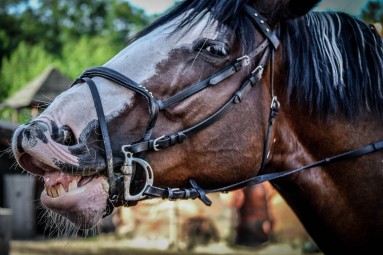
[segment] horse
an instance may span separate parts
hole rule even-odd
[[[237,245],[252,247],[257,247],[267,242],[272,239],[274,224],[275,221],[272,208],[271,199],[275,192],[268,182],[264,183],[261,183],[257,185],[250,186],[240,190],[236,190],[232,192],[235,200],[233,204],[236,209],[238,216],[238,222],[236,227],[234,244]]]
[[[83,229],[92,228],[116,206],[133,206],[142,200],[153,198],[174,199],[199,199],[207,205],[211,204],[207,193],[229,191],[269,180],[296,214],[314,241],[324,254],[370,254],[383,250],[379,241],[383,239],[383,185],[382,143],[383,132],[382,41],[373,27],[345,13],[312,11],[319,1],[309,0],[219,0],[207,1],[187,0],[182,2],[135,37],[129,45],[102,66],[87,69],[35,119],[18,127],[13,136],[12,149],[17,162],[27,171],[45,179],[45,189],[40,196],[43,205]]]

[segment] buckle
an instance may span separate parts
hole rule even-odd
[[[159,147],[158,141],[165,137],[165,135],[163,135],[159,137],[155,139],[154,138],[153,145],[153,149],[154,151],[158,151],[160,150]]]
[[[245,55],[237,59],[238,62],[242,62],[242,65],[243,67],[248,65],[250,64],[250,60],[249,56]]]
[[[280,104],[276,96],[275,95],[272,99],[271,105],[270,107],[273,111],[278,112],[279,108],[280,108]]]
[[[257,66],[252,72],[252,74],[256,79],[258,81],[262,79],[262,77],[264,69],[261,65]]]

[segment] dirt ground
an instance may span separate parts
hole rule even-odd
[[[228,245],[234,242],[235,227],[238,218],[236,212],[232,207],[226,206],[223,202],[222,194],[213,194],[209,197],[215,202],[210,207],[202,206],[199,201],[149,201],[139,207],[129,208],[121,208],[114,214],[104,219],[100,227],[100,232],[86,234],[88,238],[80,237],[65,239],[61,235],[53,236],[47,231],[41,236],[36,236],[31,240],[12,240],[10,244],[10,255],[123,255],[155,255],[167,254],[171,255],[186,254],[209,255],[213,254],[234,255],[320,255],[323,253],[304,253],[302,248],[307,244],[309,237],[296,217],[279,196],[273,197],[271,205],[274,219],[273,233],[270,241],[257,248],[248,248]],[[186,250],[185,229],[182,227],[186,220],[196,215],[212,220],[219,234],[219,239],[206,246],[199,245],[190,251]],[[73,236],[69,234],[64,236]]]
[[[323,253],[302,253],[302,248],[307,242],[308,236],[293,213],[288,210],[282,199],[276,197],[273,201],[273,210],[276,223],[274,227],[274,239],[256,248],[235,247],[227,245],[233,241],[230,233],[232,233],[235,219],[232,209],[224,206],[220,202],[220,197],[212,195],[211,199],[215,201],[211,207],[192,207],[194,201],[183,202],[182,206],[176,202],[161,201],[157,207],[152,204],[141,207],[139,212],[127,211],[128,215],[121,215],[128,219],[128,225],[122,224],[122,228],[115,229],[111,232],[102,232],[98,235],[91,235],[86,238],[82,237],[67,239],[48,238],[51,236],[37,237],[32,240],[11,240],[10,255],[123,255],[171,255],[186,254],[209,255],[215,254],[230,255],[320,255]],[[200,245],[190,252],[185,249],[186,245],[182,241],[182,217],[190,216],[194,208],[198,215],[206,215],[213,219],[221,237],[218,241],[205,246]],[[178,219],[172,225],[169,219]],[[106,219],[104,226],[109,226]],[[171,243],[170,239],[175,241]]]
[[[198,246],[192,251],[188,251],[180,249],[169,248],[169,243],[165,240],[155,240],[136,239],[132,240],[124,239],[119,239],[103,236],[101,237],[81,239],[61,240],[14,241],[11,242],[11,248],[10,255],[102,255],[155,255],[168,255],[188,254],[209,255],[213,254],[232,255],[298,255],[309,254],[302,252],[301,246],[294,245],[290,243],[269,243],[257,248],[252,248],[230,247],[223,242],[216,243],[205,246]],[[310,255],[322,255],[322,253],[310,253]]]

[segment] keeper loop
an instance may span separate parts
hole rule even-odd
[[[212,204],[211,200],[206,196],[206,192],[200,187],[199,186],[193,179],[189,179],[189,182],[193,188],[197,191],[199,199],[206,205],[209,206]]]

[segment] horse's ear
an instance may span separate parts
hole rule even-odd
[[[284,20],[296,18],[304,15],[317,5],[321,0],[254,0],[250,2],[252,2],[254,7],[255,8],[272,23],[276,23],[280,22]]]
[[[289,17],[286,18],[293,18],[302,16],[306,14],[307,13],[318,4],[321,0],[290,0],[289,2],[288,0],[287,13]]]

